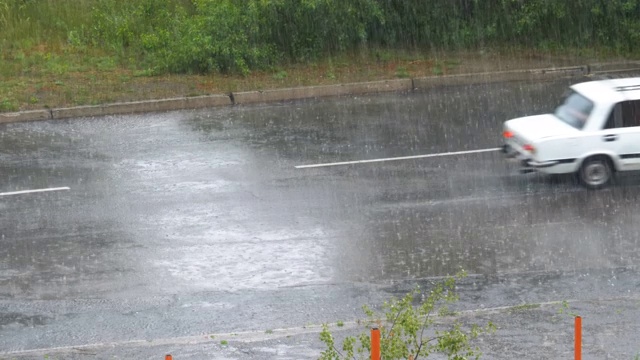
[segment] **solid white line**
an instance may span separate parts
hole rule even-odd
[[[408,156],[401,157],[385,158],[362,160],[339,162],[319,164],[303,165],[294,166],[298,169],[324,167],[346,165],[367,163],[380,162],[425,158],[448,156],[470,154],[490,152],[501,150],[501,148],[488,148],[490,149],[485,149],[464,151],[450,152],[431,154]]]
[[[38,189],[28,190],[24,190],[20,191],[8,192],[0,193],[0,196],[7,196],[18,195],[34,193],[47,192],[57,191],[70,190],[70,188],[68,187],[59,187],[55,188]]]

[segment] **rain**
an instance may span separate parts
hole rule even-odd
[[[596,192],[585,191],[570,177],[551,178],[540,174],[521,175],[497,152],[303,169],[294,168],[302,164],[415,155],[496,147],[503,118],[552,110],[571,79],[548,82],[523,82],[449,87],[422,92],[351,97],[230,108],[4,125],[1,133],[4,191],[67,185],[70,190],[2,198],[2,256],[3,322],[0,348],[10,351],[103,343],[126,344],[133,339],[165,339],[204,333],[228,333],[297,326],[357,317],[358,306],[383,300],[412,284],[421,284],[464,268],[471,275],[459,284],[462,294],[461,309],[490,308],[577,299],[585,300],[629,295],[637,288],[638,233],[634,213],[638,178],[624,177],[618,186]]]
[[[613,185],[596,191],[586,189],[571,175],[522,174],[500,151],[504,120],[554,111],[571,85],[579,81],[637,75],[637,68],[612,75],[533,76],[507,81],[459,81],[403,91],[347,95],[155,112],[55,119],[40,121],[0,123],[0,359],[160,358],[172,352],[175,359],[316,359],[324,348],[318,337],[322,324],[334,324],[339,337],[362,331],[363,305],[377,306],[418,286],[425,289],[463,269],[469,274],[455,284],[461,298],[453,308],[466,323],[493,321],[499,330],[478,340],[485,359],[569,357],[573,344],[572,315],[580,314],[585,322],[585,350],[595,358],[632,358],[638,354],[640,230],[637,203],[640,198],[640,178],[636,173],[620,174]],[[214,53],[166,66],[167,58],[154,58],[146,71],[215,73],[265,71],[255,63],[274,61],[266,44],[249,59],[231,58],[214,65],[206,61]],[[413,43],[436,50],[461,40],[443,35],[435,42],[417,31],[403,39],[390,39],[380,25],[371,31],[381,43]],[[472,27],[469,37],[484,55],[484,41],[515,35],[505,33],[511,24],[497,23],[485,33]],[[285,43],[287,55],[308,62],[304,49]],[[338,52],[360,40],[353,34],[342,43],[322,45]],[[163,41],[174,47],[180,39],[160,39],[145,32],[145,47]],[[110,37],[108,19],[98,18],[93,30]],[[545,17],[518,23],[521,32],[532,31]],[[251,49],[259,34],[252,32],[235,40]],[[373,0],[357,2],[374,18]],[[289,21],[279,21],[280,36],[292,30]],[[447,67],[439,60],[431,75],[440,76]],[[507,72],[518,64],[507,62],[493,65]],[[564,32],[562,21],[544,30]],[[17,110],[7,99],[0,110]],[[119,40],[139,46],[134,36]],[[44,106],[37,97],[27,108]],[[213,1],[201,1],[217,14]],[[460,12],[471,17],[471,7],[462,7]],[[281,69],[271,79],[288,77]],[[82,42],[77,33],[67,39]],[[478,74],[492,69],[472,68]],[[197,70],[184,68],[197,62]]]

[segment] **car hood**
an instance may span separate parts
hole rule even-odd
[[[539,115],[523,117],[510,120],[505,122],[505,127],[517,135],[530,141],[535,141],[550,137],[572,135],[580,132],[581,131],[565,123],[552,114],[545,114],[543,115]]]

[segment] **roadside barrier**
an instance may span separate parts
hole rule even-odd
[[[581,348],[582,346],[581,341],[582,343],[582,320],[580,316],[576,316],[575,319],[575,344],[574,348],[575,352],[575,360],[581,360],[582,358]]]
[[[381,359],[380,338],[380,331],[378,327],[372,327],[371,332],[371,360],[379,360]]]

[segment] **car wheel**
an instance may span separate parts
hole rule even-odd
[[[610,183],[613,174],[613,170],[609,159],[602,156],[596,156],[584,160],[579,172],[579,179],[584,186],[590,189],[599,189]]]

